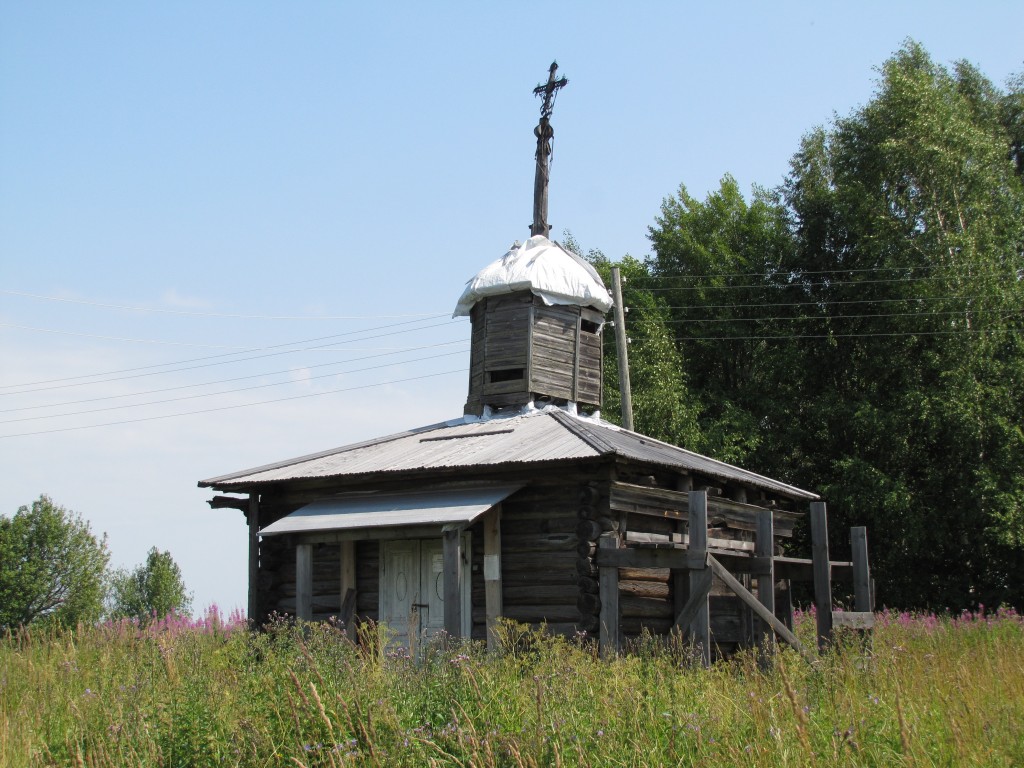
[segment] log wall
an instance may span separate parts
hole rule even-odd
[[[525,403],[537,397],[600,407],[602,391],[602,346],[600,333],[604,318],[601,313],[591,309],[564,305],[549,306],[527,290],[509,295],[488,297],[475,304],[470,314],[472,325],[469,393],[464,412],[480,415],[485,405],[493,407]]]
[[[599,537],[612,531],[627,546],[677,546],[689,539],[688,520],[678,507],[687,494],[649,483],[655,476],[630,476],[631,483],[618,482],[614,463],[599,462],[498,472],[473,477],[475,481],[500,483],[523,482],[526,486],[502,502],[501,529],[502,616],[535,626],[545,623],[550,631],[568,635],[582,630],[596,637],[600,621],[599,572],[595,555]],[[620,568],[617,576],[620,639],[628,641],[645,632],[665,636],[673,627],[676,612],[687,597],[687,583],[667,568]],[[267,537],[260,543],[259,602],[263,614],[295,614],[295,542],[287,537]],[[709,600],[711,637],[717,652],[728,653],[752,640],[754,629],[749,610],[716,577]],[[752,551],[754,535],[748,524],[754,505],[723,499],[709,501],[709,545]],[[339,544],[314,544],[312,618],[323,620],[341,613]],[[380,546],[375,540],[356,542],[356,617],[362,621],[379,619]],[[486,593],[483,575],[484,550],[482,522],[471,527],[471,637],[486,639]],[[326,492],[312,487],[306,491],[292,489],[285,502],[271,498],[261,509],[261,525],[267,524]],[[790,535],[796,514],[777,510],[778,536]],[[388,486],[392,491],[411,490],[425,486],[407,481]],[[748,586],[756,577],[739,575]]]

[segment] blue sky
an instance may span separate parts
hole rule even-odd
[[[465,281],[527,232],[531,216],[533,134],[540,103],[531,93],[554,58],[570,82],[556,102],[550,217],[556,238],[568,229],[582,245],[613,257],[648,255],[647,233],[662,200],[683,185],[701,199],[729,172],[743,187],[779,185],[803,133],[868,101],[879,65],[908,38],[916,39],[942,64],[965,58],[999,84],[1024,67],[1018,2],[797,3],[517,3],[17,3],[2,0],[0,12],[0,513],[8,514],[46,492],[108,534],[115,565],[135,565],[152,545],[172,551],[200,608],[214,602],[228,609],[245,603],[245,530],[238,512],[208,510],[196,480],[459,415],[465,396],[468,323],[448,319]]]

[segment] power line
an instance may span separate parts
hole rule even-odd
[[[740,317],[726,318],[702,318],[671,320],[665,320],[663,324],[670,325],[710,323],[740,323],[763,322],[822,322],[834,320],[887,318],[902,317],[915,317],[924,318],[957,315],[965,315],[965,310],[937,312],[933,311],[898,313],[885,313],[865,314],[786,317],[782,316],[745,318]],[[975,309],[966,311],[973,315],[991,313],[1001,313],[1003,310],[994,310]],[[1007,315],[1020,314],[1016,312]]]
[[[0,327],[4,327],[33,332],[97,339],[111,341],[159,345],[214,349],[226,349],[243,350],[247,348],[238,346],[202,344],[161,340],[112,336],[38,327],[9,323],[0,323]]]
[[[711,304],[669,305],[657,305],[654,309],[661,309],[691,311],[713,309],[796,307],[812,306],[817,307],[825,307],[839,305],[866,304],[883,304],[912,302],[974,300],[974,296],[932,296],[920,297],[914,296],[901,298],[879,299],[820,300],[816,301],[796,302],[744,303]],[[641,305],[640,310],[645,310]]]
[[[802,289],[813,287],[879,284],[931,282],[946,279],[941,276],[927,276],[923,277],[894,278],[886,279],[841,280],[814,282],[793,282],[782,284],[767,284],[715,285],[688,286],[661,288],[643,288],[644,291],[653,293],[661,292],[713,290],[730,290],[749,289],[778,290],[794,288]]]
[[[130,408],[135,408],[238,393],[255,390],[295,384],[295,381],[283,381],[225,390],[217,392],[196,394],[145,402],[103,407],[66,413],[31,416],[0,420],[0,424],[69,417]],[[465,353],[465,349],[451,352],[394,362],[345,371],[329,373],[308,377],[305,381],[361,372],[399,365],[425,361]]]
[[[343,388],[315,393],[309,393],[263,401],[230,405],[200,410],[131,419],[97,424],[58,428],[31,432],[0,435],[0,439],[73,431],[102,427],[167,419],[177,417],[223,411],[327,395],[370,388],[380,386],[385,386],[458,373],[465,374],[465,369],[454,370],[401,379]]]
[[[47,408],[51,408],[148,395],[214,385],[294,372],[295,368],[279,370],[217,380],[142,391],[97,397],[40,405],[26,406],[4,409],[0,409],[0,413],[6,413]],[[357,362],[396,354],[459,344],[465,344],[464,340],[422,346],[402,348],[398,350],[341,361],[303,366],[307,369],[311,369]],[[16,394],[31,394],[33,390],[24,390]]]
[[[204,312],[114,304],[80,299],[50,296],[26,292],[0,289],[0,294],[10,295],[54,302],[70,303],[107,309],[198,317],[263,320],[356,320],[365,319],[389,319],[413,317],[431,317],[442,316],[446,313],[412,313],[388,315],[299,316],[295,315],[259,315]]]
[[[1024,331],[1024,328],[1003,328],[1001,329],[965,329],[945,331],[899,332],[846,333],[808,334],[753,335],[739,336],[687,336],[679,341],[709,341],[762,340],[821,339],[849,338],[892,337],[960,335],[972,335],[1006,333],[1016,333]]]
[[[0,385],[0,389],[22,386],[29,386],[116,374],[189,363],[231,356],[231,355],[277,348],[327,339],[340,338],[366,332],[410,325],[424,320],[411,320],[398,323],[394,323],[339,334],[335,334],[279,344],[266,347],[256,347],[245,350],[241,353],[226,353],[163,363],[76,376],[45,380],[20,384]]]
[[[16,387],[34,387],[40,384],[48,384],[58,382],[75,382],[27,390],[23,389],[15,392],[0,392],[0,396],[11,395],[104,383],[217,366],[307,351],[345,351],[332,349],[330,344],[324,344],[312,347],[306,347],[226,360],[217,359],[245,353],[228,353],[197,358],[190,360],[130,368],[101,373],[45,380],[31,383],[3,385],[0,389],[8,389]],[[455,324],[461,321],[453,320],[448,322],[410,328],[354,339],[356,342]],[[272,349],[328,339],[334,339],[378,329],[366,329],[364,330],[332,335],[248,350],[257,351]],[[156,371],[148,370],[204,360],[216,360],[218,361]],[[148,372],[102,379],[96,377],[119,373],[129,373],[135,371],[148,371]],[[407,325],[410,323],[398,323],[380,327],[387,328]],[[93,381],[75,381],[84,378],[97,379]]]
[[[902,266],[854,268],[850,269],[838,268],[826,270],[804,270],[796,268],[792,269],[769,269],[759,272],[736,273],[690,274],[673,275],[655,274],[644,275],[642,279],[660,280],[722,278],[739,277],[752,277],[810,275],[825,275],[841,273],[846,274],[889,272],[901,272],[919,270],[931,270],[941,268],[942,265],[920,265],[916,266]]]
[[[230,349],[246,351],[250,348],[242,346],[219,345],[203,344],[162,340],[112,336],[57,329],[43,328],[10,323],[0,323],[0,327],[5,327],[34,332],[55,334],[112,341],[171,346],[175,346],[214,349]],[[421,318],[424,319],[432,319],[438,315],[431,318]]]

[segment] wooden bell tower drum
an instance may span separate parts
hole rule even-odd
[[[603,313],[593,308],[573,305],[549,305],[529,290],[487,297],[474,304],[470,314],[472,329],[469,393],[465,408],[466,414],[483,415],[484,405],[494,409],[515,405],[552,403],[560,405],[571,402],[583,407],[600,408],[602,395],[602,339]]]

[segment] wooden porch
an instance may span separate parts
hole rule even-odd
[[[593,558],[599,573],[600,648],[603,655],[614,655],[622,651],[619,569],[670,569],[673,584],[674,604],[672,629],[693,644],[705,666],[711,663],[714,638],[711,632],[709,599],[715,578],[739,599],[750,616],[751,644],[768,651],[777,636],[805,656],[810,656],[793,632],[793,613],[790,585],[792,581],[813,581],[818,647],[823,651],[831,641],[834,628],[841,627],[869,630],[874,622],[871,582],[868,562],[866,528],[851,528],[852,561],[829,560],[826,504],[814,501],[810,508],[812,557],[808,559],[776,555],[775,535],[777,511],[710,497],[707,490],[672,491],[613,483],[609,508],[620,513],[617,521],[606,521],[608,530],[601,531]],[[678,522],[681,533],[663,534],[660,541],[652,541],[650,536],[632,536],[626,524],[627,513],[660,517]],[[709,507],[712,514],[753,530],[753,542],[708,537]],[[853,580],[854,611],[834,611],[832,584],[834,578]]]

